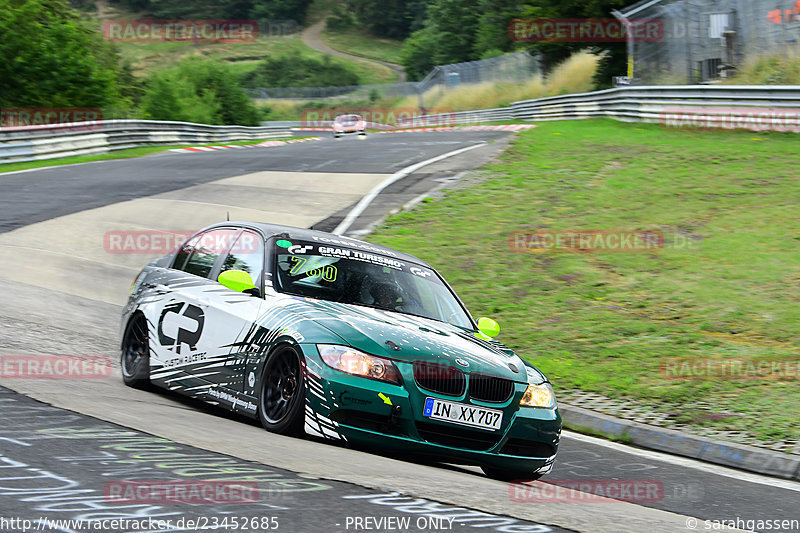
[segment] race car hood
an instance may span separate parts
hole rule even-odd
[[[498,343],[481,340],[474,336],[475,332],[430,319],[361,306],[302,298],[305,304],[294,310],[335,333],[353,347],[363,352],[405,362],[424,361],[458,367],[468,372],[481,372],[504,377],[518,382],[545,381],[544,376],[508,349]]]

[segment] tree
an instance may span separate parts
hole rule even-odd
[[[413,81],[422,79],[436,64],[433,59],[433,52],[437,42],[433,28],[427,27],[413,33],[403,44],[402,55],[402,63],[409,79]]]
[[[425,18],[428,1],[422,0],[347,0],[346,5],[347,11],[353,14],[357,20],[367,32],[377,36],[398,39],[405,39],[415,30],[422,28]]]
[[[182,0],[116,0],[136,12],[144,12],[159,18],[172,19],[184,18],[231,19],[285,20],[294,20],[299,23],[303,23],[312,0],[196,0],[189,2]]]
[[[539,43],[531,46],[543,56],[543,65],[545,70],[559,63],[578,50],[591,49],[600,52],[606,52],[595,77],[595,84],[599,87],[609,87],[612,75],[623,75],[626,71],[626,52],[625,43]],[[631,4],[631,0],[524,0],[521,13],[522,18],[542,18],[546,17],[561,18],[613,18],[611,12],[615,9],[621,9]]]
[[[471,0],[433,0],[428,7],[428,23],[433,30],[435,41],[435,47],[433,53],[433,59],[436,64],[443,64],[467,61],[475,59],[474,47],[479,25],[479,14]]]
[[[514,18],[518,17],[521,9],[521,0],[480,0],[479,7],[480,14],[474,48],[475,55],[481,58],[492,57],[504,52],[511,52],[516,44],[511,40],[508,29],[511,22]]]
[[[326,55],[320,60],[310,57],[304,57],[295,52],[286,56],[272,57],[260,62],[254,71],[245,75],[243,81],[245,86],[257,88],[280,87],[310,87],[333,86],[346,86],[359,84],[358,75],[340,63],[332,61],[330,56]]]
[[[86,23],[62,0],[0,0],[0,64],[0,107],[100,107],[127,105],[120,93],[120,78],[123,74],[115,47],[104,40],[100,32]]]
[[[228,67],[220,62],[210,61],[199,58],[191,58],[183,61],[176,67],[151,74],[142,101],[142,110],[146,118],[158,120],[174,120],[213,124],[259,125],[260,113],[253,105]]]

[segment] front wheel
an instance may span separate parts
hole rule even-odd
[[[143,315],[137,314],[131,319],[126,327],[121,348],[121,368],[123,381],[126,385],[137,388],[146,387],[150,382],[150,369],[149,336],[147,322]]]
[[[498,480],[507,482],[514,481],[534,481],[539,479],[544,475],[537,473],[515,469],[507,469],[482,466],[481,468],[487,477]]]
[[[284,346],[276,349],[267,359],[262,376],[259,399],[258,413],[261,423],[267,430],[277,433],[288,435],[302,435],[304,425],[305,391],[303,364],[301,357],[295,349],[289,346]]]

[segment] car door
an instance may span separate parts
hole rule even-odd
[[[209,343],[204,346],[208,353],[219,353],[220,357],[212,366],[198,367],[194,375],[225,386],[231,393],[242,394],[247,389],[252,389],[255,381],[255,376],[244,376],[249,349],[251,345],[249,332],[256,327],[255,322],[264,309],[263,286],[265,263],[264,239],[256,230],[244,229],[229,251],[222,259],[213,275],[218,278],[220,274],[229,270],[240,270],[248,273],[253,281],[258,295],[235,292],[220,285],[214,292],[214,321],[222,326],[225,330],[208,337]],[[205,374],[213,370],[215,377],[211,378]]]
[[[244,328],[249,328],[257,316],[263,300],[259,297],[233,291],[221,285],[217,280],[220,272],[232,268],[257,270],[259,262],[255,259],[260,253],[263,266],[263,239],[255,232],[238,228],[215,228],[192,237],[177,253],[173,266],[173,274],[165,284],[166,296],[155,320],[155,365],[151,361],[151,369],[161,366],[151,374],[153,378],[162,380],[161,384],[171,389],[240,410],[243,404],[234,392],[242,388],[241,365],[237,368],[236,361],[241,350],[237,344],[237,339]],[[245,403],[244,407],[254,412],[255,406],[251,403]],[[244,245],[245,254],[238,254],[236,250]],[[258,278],[260,284],[261,272],[253,272]]]
[[[186,241],[178,251],[170,268],[147,280],[145,287],[149,292],[140,308],[145,314],[152,329],[150,337],[151,351],[150,355],[151,379],[168,388],[181,390],[188,385],[184,380],[191,365],[205,356],[199,344],[206,330],[206,317],[208,310],[208,303],[203,295],[213,285],[210,276],[222,254],[239,235],[242,228],[216,228],[196,234]]]

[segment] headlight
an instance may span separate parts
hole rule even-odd
[[[330,345],[316,345],[323,360],[327,365],[337,370],[353,375],[400,384],[399,372],[392,361],[380,357],[369,355],[346,346]]]
[[[554,391],[552,387],[549,383],[545,382],[540,384],[529,384],[520,402],[520,406],[548,408],[556,408],[556,400]]]

